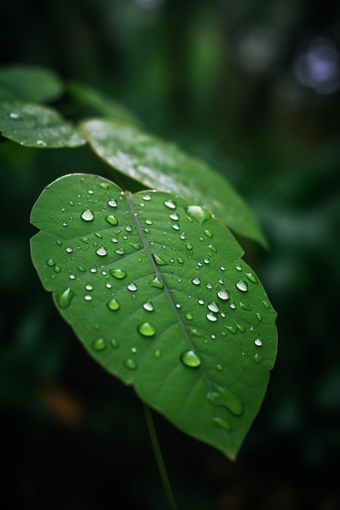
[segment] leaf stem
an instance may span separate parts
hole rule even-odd
[[[159,445],[157,436],[152,416],[150,407],[143,402],[143,405],[147,424],[151,440],[157,463],[160,474],[162,480],[163,486],[170,510],[177,510],[176,504],[174,499],[164,463]]]

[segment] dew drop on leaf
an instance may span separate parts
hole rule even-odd
[[[113,208],[116,208],[117,206],[117,202],[113,199],[109,201],[108,200],[108,205]]]
[[[103,257],[101,256],[106,256],[108,252],[107,251],[104,247],[100,247],[100,248],[96,250],[96,253],[97,255]]]
[[[138,326],[138,332],[142,335],[146,337],[151,337],[155,335],[156,331],[153,325],[147,322],[144,323]]]
[[[230,303],[229,307],[234,310],[235,308],[236,310],[236,304],[234,303]]]
[[[163,259],[156,254],[154,253],[152,253],[154,259],[157,265],[162,266],[164,265],[168,265],[168,262]]]
[[[113,298],[112,299],[108,301],[107,306],[111,311],[115,311],[119,309],[120,307],[120,306],[117,300]]]
[[[128,369],[133,370],[137,368],[137,365],[135,361],[129,358],[125,361],[125,365]]]
[[[183,259],[179,257],[177,260],[181,265],[182,263],[183,265],[184,261]]]
[[[246,328],[241,325],[237,324],[236,325],[237,329],[242,333],[244,333],[246,330]]]
[[[89,291],[93,290],[93,289],[92,285],[89,284],[85,286],[85,289]]]
[[[178,221],[179,219],[179,215],[177,213],[173,213],[171,214],[170,215],[170,219],[175,220],[173,221]]]
[[[203,333],[194,328],[193,327],[190,331],[192,335],[193,336],[198,337],[202,337],[203,335]]]
[[[93,211],[89,210],[84,210],[81,214],[81,218],[85,221],[92,221],[94,219],[94,215]]]
[[[60,266],[56,265],[54,268],[54,270],[56,273],[60,273],[61,271],[61,270]]]
[[[119,255],[124,255],[126,253],[124,249],[123,248],[119,248],[113,251],[115,252],[115,253]]]
[[[145,195],[144,197],[143,195],[143,200],[146,201],[150,201],[151,200],[151,196],[149,195]]]
[[[155,310],[154,306],[150,300],[146,302],[142,305],[145,310],[150,312]]]
[[[214,237],[213,236],[213,234],[208,230],[204,230],[205,235],[210,238]]]
[[[118,340],[112,339],[110,341],[111,346],[115,348],[117,348],[119,345],[117,341]]]
[[[214,425],[218,427],[227,431],[229,431],[231,430],[231,426],[229,421],[226,420],[219,417],[214,417],[213,420]]]
[[[247,292],[248,290],[248,285],[246,281],[244,280],[240,280],[235,284],[238,289],[243,292]]]
[[[162,354],[160,350],[158,348],[154,353],[154,357],[159,359],[160,358],[162,357]]]
[[[225,326],[227,330],[233,334],[236,334],[237,332],[237,330],[232,326]]]
[[[138,290],[137,286],[135,285],[137,284],[132,283],[128,285],[127,288],[129,291],[134,292]]]
[[[57,301],[58,305],[62,308],[65,308],[69,306],[74,294],[69,287],[63,292],[58,294],[57,297]]]
[[[85,295],[84,298],[86,301],[91,301],[92,300],[92,296],[90,295]]]
[[[213,313],[209,312],[206,317],[207,317],[208,320],[212,322],[216,322],[217,320],[217,318]]]
[[[121,269],[120,269],[113,268],[109,270],[109,273],[117,279],[122,279],[126,277],[127,275],[127,273]]]
[[[170,209],[176,209],[177,205],[176,202],[170,199],[169,199],[165,201],[164,200],[164,205]]]
[[[105,218],[105,219],[110,225],[115,226],[118,224],[118,218],[112,214],[111,215],[107,215]]]
[[[136,250],[138,250],[142,249],[142,245],[138,243],[129,243],[130,246]]]
[[[98,338],[93,344],[94,349],[98,351],[100,351],[106,348],[106,344],[104,339],[102,338]]]
[[[258,347],[262,346],[262,342],[258,337],[254,342],[256,346],[260,346]]]
[[[206,397],[210,403],[211,403],[215,406],[223,406],[230,410],[233,414],[237,415],[241,415],[243,411],[243,405],[241,399],[228,389],[220,386],[212,382],[212,391],[209,391]]]
[[[187,313],[185,317],[186,317],[187,320],[192,320],[193,317],[192,316],[190,313]]]
[[[158,276],[156,274],[155,277],[148,283],[152,286],[163,290],[164,286],[162,282]]]
[[[257,278],[254,274],[250,273],[245,273],[246,277],[252,282],[256,284],[258,283],[258,279]]]
[[[218,313],[219,312],[219,308],[217,304],[214,302],[212,302],[208,304],[208,309],[212,312]]]
[[[245,310],[250,311],[251,311],[251,307],[248,305],[241,302],[240,303],[240,307]]]
[[[262,321],[262,315],[260,313],[256,313],[256,316],[259,321]]]
[[[266,301],[262,301],[263,304],[266,309],[269,309],[270,307],[270,306]]]
[[[218,364],[217,363],[216,367],[218,371],[222,371],[223,369],[222,365]]]
[[[226,289],[222,289],[218,291],[217,294],[218,297],[223,300],[228,300],[230,296],[227,290]]]
[[[145,222],[147,225],[151,225],[154,223],[150,220],[145,220]]]
[[[109,188],[109,184],[107,183],[102,182],[102,183],[99,184],[99,186],[103,189],[107,190]]]
[[[50,267],[51,267],[55,266],[56,262],[52,259],[48,259],[46,262],[46,264]]]
[[[192,244],[188,243],[187,243],[186,247],[188,250],[192,250],[193,248]]]
[[[195,206],[188,206],[186,209],[187,214],[191,217],[195,219],[201,224],[202,224],[208,220],[212,217],[210,213],[207,209],[197,206],[193,205]]]
[[[191,368],[195,368],[200,366],[201,364],[201,360],[199,356],[192,350],[190,350],[185,352],[181,355],[181,359],[184,365]]]
[[[201,281],[200,282],[200,278],[196,277],[193,279],[192,278],[192,283],[195,285],[200,285]]]
[[[263,357],[261,356],[260,356],[257,352],[254,356],[255,361],[258,363],[262,361],[263,361]]]

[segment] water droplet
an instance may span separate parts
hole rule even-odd
[[[262,342],[258,337],[254,342],[256,346],[262,346]]]
[[[125,227],[125,230],[128,232],[132,232],[132,226],[129,225]]]
[[[183,259],[179,257],[177,260],[181,265],[182,263],[183,265],[184,261]]]
[[[237,265],[236,267],[237,271],[241,271],[242,270],[242,266],[241,265]]]
[[[51,267],[55,266],[56,262],[52,259],[48,259],[46,262],[46,264],[50,267]]]
[[[161,266],[166,265],[168,265],[168,263],[163,259],[156,254],[154,253],[152,253],[154,259],[157,265]]]
[[[150,234],[151,233],[149,229],[143,229],[144,232],[148,234]]]
[[[210,283],[206,285],[206,288],[210,291],[212,289],[212,285]]]
[[[208,230],[204,230],[205,235],[210,238],[214,237],[213,236],[213,234]]]
[[[187,320],[192,320],[193,317],[192,316],[190,313],[187,313],[185,317],[186,317]]]
[[[142,245],[137,243],[130,243],[128,244],[136,250],[138,250],[142,249]]]
[[[65,221],[62,225],[65,227],[69,226],[68,225]]]
[[[235,285],[239,290],[243,292],[247,292],[248,290],[248,286],[247,282],[243,280],[239,280]]]
[[[181,359],[184,364],[188,367],[193,368],[199,367],[201,364],[201,360],[199,356],[192,350],[190,350],[185,352],[181,355]]]
[[[69,201],[69,205],[72,206],[74,206],[74,202],[73,201]]]
[[[237,415],[241,415],[243,411],[243,405],[241,399],[228,389],[224,387],[219,386],[215,383],[211,383],[213,389],[208,393],[206,397],[210,403],[216,406],[223,406],[229,409],[233,414]]]
[[[201,281],[200,282],[200,278],[196,277],[193,279],[192,278],[192,283],[195,285],[200,285]]]
[[[150,220],[145,220],[145,222],[147,225],[151,225],[154,223]]]
[[[188,206],[186,209],[187,214],[191,217],[195,219],[201,224],[202,224],[208,220],[212,217],[209,211],[206,209],[199,206]]]
[[[234,310],[236,309],[236,304],[234,303],[230,303],[229,307]]]
[[[198,302],[200,305],[204,305],[205,302],[204,299],[199,299]]]
[[[177,205],[176,202],[170,199],[167,200],[163,202],[165,206],[169,208],[170,209],[176,209]]]
[[[105,286],[110,289],[111,287],[112,289],[112,285],[109,283],[108,282]]]
[[[193,246],[189,243],[187,243],[186,247],[188,250],[192,250],[193,248]]]
[[[72,247],[67,247],[65,251],[68,253],[72,253],[73,251]]]
[[[263,357],[261,356],[260,356],[257,352],[254,356],[255,361],[258,363],[262,361],[263,361]]]
[[[160,358],[162,357],[162,354],[160,350],[158,348],[154,353],[154,357],[159,359]]]
[[[109,273],[117,279],[122,279],[126,277],[127,275],[127,273],[121,269],[120,269],[113,268],[109,270]]]
[[[242,333],[244,333],[246,330],[246,328],[241,325],[237,324],[236,325],[238,330]]]
[[[222,371],[223,369],[222,365],[218,364],[217,365],[216,367],[218,371]]]
[[[138,326],[138,328],[137,328],[139,333],[146,337],[151,337],[155,335],[156,331],[153,325],[147,322],[144,323]]]
[[[226,420],[219,417],[214,417],[213,420],[214,425],[218,427],[227,431],[229,431],[231,430],[231,426],[229,421]]]
[[[117,238],[113,238],[111,241],[114,243],[118,243],[118,239]]]
[[[176,304],[176,308],[179,308],[177,309],[181,308],[181,305],[180,304]]]
[[[117,300],[113,298],[107,302],[107,306],[110,310],[114,311],[118,310],[120,306]]]
[[[209,259],[206,258],[202,261],[206,264],[209,264],[210,263]]]
[[[251,311],[251,307],[248,305],[241,302],[240,303],[240,307],[245,310]]]
[[[102,183],[99,184],[99,186],[103,189],[107,190],[109,188],[109,184],[107,183],[102,182]]]
[[[94,219],[94,215],[93,211],[89,210],[84,210],[81,214],[81,218],[85,221],[92,221]]]
[[[113,208],[117,207],[117,202],[113,199],[109,201],[108,200],[108,205]]]
[[[92,300],[92,296],[90,295],[85,295],[84,298],[86,301],[91,301]]]
[[[19,117],[19,115],[14,113],[10,113],[10,118],[14,119],[18,119]]]
[[[46,143],[42,140],[37,140],[37,145],[42,146],[46,146]]]
[[[92,273],[96,273],[97,271],[98,270],[94,267],[90,269],[91,274]]]
[[[101,239],[104,237],[98,232],[96,232],[95,235],[96,237]]]
[[[94,349],[98,351],[100,351],[106,348],[106,344],[104,339],[102,338],[98,338],[93,344]]]
[[[269,309],[270,307],[270,306],[266,301],[262,301],[263,304],[266,309]]]
[[[138,289],[137,285],[133,283],[129,284],[129,286],[128,284],[127,289],[133,292],[137,291]]]
[[[123,248],[119,248],[113,251],[115,252],[115,253],[119,255],[124,255],[126,253],[124,249]]]
[[[106,256],[108,252],[107,251],[104,247],[100,247],[100,248],[96,250],[96,254],[100,256]]]
[[[250,273],[245,273],[246,277],[252,282],[256,284],[258,283],[258,279],[257,278],[254,274]]]
[[[256,316],[259,321],[262,321],[262,315],[260,313],[256,313]]]
[[[60,273],[61,271],[61,270],[60,266],[56,265],[54,268],[54,270],[56,273]]]
[[[193,336],[198,337],[202,337],[203,335],[203,333],[194,328],[191,328],[190,331],[192,335]]]
[[[158,276],[156,274],[155,277],[148,283],[152,286],[163,290],[164,286],[162,282]]]
[[[110,344],[111,342],[112,347],[118,348],[117,347],[119,346],[118,342],[114,339],[111,339]]]
[[[145,310],[150,312],[155,310],[154,306],[150,300],[149,300],[142,305]]]
[[[225,266],[221,266],[220,269],[223,271],[225,271],[226,267],[225,269]]]
[[[173,221],[178,221],[179,219],[179,215],[177,213],[173,213],[171,214],[170,215],[170,219],[175,220]]]
[[[59,240],[56,241],[56,242],[58,246],[62,246],[62,242]]]
[[[217,318],[213,313],[209,312],[206,316],[208,320],[212,322],[216,322],[217,320]]]
[[[118,218],[112,214],[111,215],[107,215],[105,218],[106,221],[113,226],[116,226],[118,223]]]
[[[208,309],[212,312],[218,313],[219,312],[219,308],[217,304],[214,302],[212,302],[208,304]]]
[[[93,190],[88,190],[88,194],[93,194],[94,193]]]
[[[222,289],[218,291],[217,294],[218,297],[223,300],[228,300],[230,296],[227,290],[226,289]]]
[[[232,326],[225,326],[227,330],[234,334],[238,333],[237,332],[237,330]]]
[[[125,365],[128,369],[133,370],[137,368],[137,365],[135,361],[131,359],[127,359],[125,362]]]
[[[58,305],[62,308],[65,308],[69,306],[74,294],[69,287],[64,292],[57,294],[57,301]]]
[[[180,230],[180,226],[178,224],[174,224],[172,227],[173,229],[177,231]]]
[[[143,200],[145,201],[149,201],[153,198],[149,195],[145,195],[144,197],[143,195]]]
[[[93,290],[93,289],[92,285],[88,284],[89,285],[86,285],[85,289],[89,291]]]
[[[217,252],[216,248],[212,245],[211,244],[208,246],[210,250],[211,249],[214,253],[218,253]]]
[[[182,240],[185,240],[186,238],[184,233],[183,232],[180,236],[181,241]]]

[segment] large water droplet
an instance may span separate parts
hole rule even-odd
[[[259,321],[262,321],[262,315],[260,313],[256,313],[256,316]]]
[[[58,305],[62,308],[64,308],[68,307],[74,295],[70,288],[67,288],[64,292],[57,294],[57,301]]]
[[[125,362],[125,365],[128,369],[133,370],[137,368],[137,365],[135,361],[131,359],[127,359]]]
[[[146,201],[151,201],[152,197],[149,195],[145,195],[144,197],[143,195],[143,200]]]
[[[170,199],[169,199],[165,201],[164,200],[164,205],[170,209],[176,209],[177,205],[176,202]]]
[[[51,267],[55,266],[56,262],[52,259],[48,259],[46,262],[46,264],[50,267]]]
[[[191,368],[195,368],[200,366],[201,364],[201,360],[197,353],[194,350],[190,350],[185,352],[181,355],[181,359],[183,363],[187,366]]]
[[[182,263],[183,265],[184,261],[183,259],[179,257],[177,260],[181,265]]]
[[[238,289],[243,292],[247,292],[248,290],[248,286],[247,282],[243,280],[240,280],[235,284]]]
[[[123,248],[119,248],[113,251],[115,252],[115,253],[119,255],[124,255],[126,253],[124,249]]]
[[[246,330],[246,328],[239,324],[236,324],[237,329],[242,333],[244,333]]]
[[[57,265],[54,267],[54,271],[57,273],[60,273],[61,271],[61,267]]]
[[[214,383],[211,383],[212,387],[212,391],[209,391],[206,397],[213,405],[218,406],[223,406],[229,409],[233,414],[237,415],[241,415],[243,411],[243,405],[241,399],[228,389],[220,386]]]
[[[208,320],[212,322],[216,322],[217,320],[217,318],[213,313],[209,312],[206,316]]]
[[[127,273],[121,269],[120,269],[113,268],[109,270],[109,273],[117,279],[122,279],[126,277],[127,275]]]
[[[162,354],[160,350],[158,348],[154,353],[154,357],[159,359],[160,358],[162,357]]]
[[[270,307],[270,306],[266,301],[262,301],[263,304],[266,309],[269,309]]]
[[[192,320],[193,318],[191,314],[189,313],[187,313],[185,317],[186,317],[187,320]]]
[[[118,223],[118,218],[112,214],[111,215],[107,215],[105,218],[106,221],[113,226],[116,226]]]
[[[138,250],[142,249],[143,246],[141,244],[137,243],[130,243],[128,244],[136,250]]]
[[[217,294],[218,297],[223,300],[228,300],[230,296],[227,290],[226,289],[222,289],[218,291]]]
[[[231,426],[229,421],[226,420],[219,417],[214,417],[213,420],[214,425],[218,427],[227,431],[229,431],[231,430]]]
[[[237,332],[237,330],[232,326],[225,326],[227,330],[234,334],[238,333]]]
[[[252,282],[256,284],[258,283],[258,279],[257,278],[254,274],[250,273],[245,273],[246,277]]]
[[[99,185],[101,188],[107,190],[109,188],[109,184],[107,183],[101,182]]]
[[[85,221],[92,221],[94,219],[94,215],[93,211],[89,210],[84,210],[81,214],[81,218]]]
[[[192,250],[193,248],[192,244],[191,243],[187,243],[186,247],[188,250]]]
[[[151,225],[154,223],[150,220],[145,220],[145,222],[147,225]]]
[[[208,304],[208,309],[212,312],[218,313],[219,312],[219,308],[217,304],[214,302],[212,302]]]
[[[117,206],[117,202],[113,199],[109,201],[108,200],[108,205],[113,208],[116,208]]]
[[[98,351],[100,351],[106,348],[106,344],[104,339],[102,338],[98,338],[93,344],[94,349]]]
[[[164,265],[168,265],[168,262],[163,259],[156,254],[154,253],[152,253],[154,259],[157,265],[161,266]]]
[[[240,307],[245,310],[251,311],[251,307],[248,305],[241,302],[240,303]]]
[[[137,291],[138,289],[136,284],[132,283],[130,283],[127,287],[127,289],[133,292]]]
[[[212,217],[209,211],[206,209],[199,206],[188,206],[186,209],[187,214],[198,221],[201,225]]]
[[[147,322],[144,323],[138,326],[138,328],[137,328],[139,333],[146,337],[151,337],[155,335],[156,331],[153,325]]]
[[[155,310],[154,306],[150,300],[149,300],[143,304],[143,308],[147,311],[149,311],[150,312]]]
[[[96,232],[95,235],[97,238],[102,239],[103,239],[103,236],[98,232]]]
[[[201,281],[200,282],[200,278],[196,277],[193,279],[192,278],[192,283],[195,285],[200,285]]]
[[[107,306],[111,311],[115,311],[119,309],[120,306],[117,300],[113,298],[107,302]]]
[[[104,247],[100,247],[100,248],[96,250],[96,254],[100,256],[106,256],[108,252],[107,251]]]
[[[148,283],[152,286],[163,290],[164,286],[162,282],[158,276],[156,274],[155,277]]]
[[[175,220],[173,221],[178,221],[179,219],[179,215],[177,213],[173,213],[171,214],[170,215],[170,219]]]
[[[210,238],[214,237],[213,236],[213,234],[208,230],[204,230],[205,235]]]
[[[254,342],[256,346],[262,346],[262,342],[258,337]]]

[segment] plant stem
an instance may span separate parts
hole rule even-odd
[[[152,444],[156,458],[157,463],[160,474],[162,480],[163,486],[168,503],[170,510],[177,510],[176,504],[174,499],[169,481],[164,463],[159,445],[158,440],[156,433],[150,407],[143,402],[143,405],[147,424]]]

